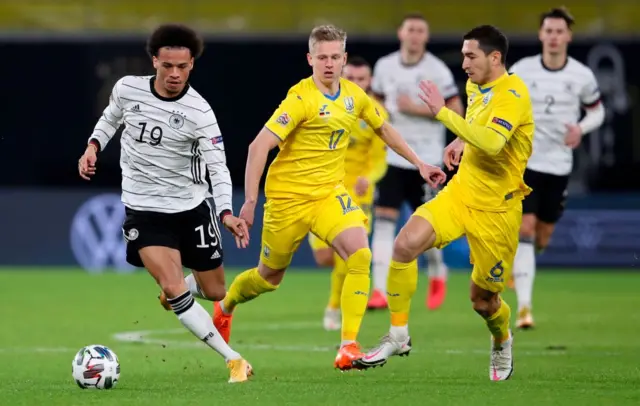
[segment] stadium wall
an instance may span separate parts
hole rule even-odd
[[[125,261],[125,247],[121,227],[125,215],[118,190],[81,190],[69,191],[19,190],[0,190],[0,223],[4,227],[0,237],[0,266],[59,267],[81,267],[94,273],[112,268],[122,272],[132,271]],[[623,198],[606,196],[570,200],[567,212],[559,224],[551,245],[538,261],[541,266],[584,268],[599,267],[621,267],[632,268],[640,265],[638,250],[640,246],[640,196]],[[245,250],[237,249],[233,241],[224,230],[223,238],[226,265],[233,267],[253,267],[259,258],[263,200],[256,210],[256,224],[252,230],[250,247]],[[445,260],[450,267],[458,269],[469,268],[469,252],[465,239],[460,239],[445,249]],[[293,267],[313,267],[313,257],[305,240],[294,258]],[[238,211],[243,200],[241,191],[236,191],[234,206]],[[601,208],[610,206],[611,201],[617,202],[615,209]],[[405,218],[409,213],[405,210]]]

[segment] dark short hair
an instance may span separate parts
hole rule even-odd
[[[361,67],[365,66],[369,68],[371,68],[371,66],[363,57],[359,56],[355,55],[357,56],[349,56],[347,60],[347,65],[351,65],[355,67]]]
[[[414,13],[408,13],[404,15],[400,23],[401,27],[406,21],[411,20],[418,20],[422,21],[427,22],[426,18],[423,14],[416,12],[412,12]]]
[[[483,25],[474,28],[464,35],[463,40],[477,40],[480,48],[486,54],[496,51],[501,52],[501,62],[505,64],[509,46],[507,37],[498,28],[491,25]]]
[[[189,49],[192,57],[197,58],[201,56],[204,47],[202,38],[192,29],[184,25],[178,24],[164,24],[155,29],[147,41],[146,50],[150,57],[158,56],[159,50],[164,47],[183,47]]]
[[[574,18],[565,7],[560,7],[558,8],[554,8],[540,15],[540,27],[543,27],[544,22],[547,18],[558,19],[563,19],[566,23],[568,28],[571,29],[575,22]]]

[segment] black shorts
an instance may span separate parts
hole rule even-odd
[[[569,175],[562,176],[544,173],[526,169],[524,175],[524,182],[534,190],[523,200],[523,214],[535,214],[538,220],[547,223],[554,224],[560,219],[564,211],[567,195],[567,188],[569,180]]]
[[[182,265],[195,271],[204,271],[216,269],[222,265],[223,257],[220,230],[211,205],[208,201],[203,201],[200,205],[188,211],[176,213],[163,213],[147,211],[141,211],[125,208],[126,216],[123,228],[124,237],[127,242],[126,255],[127,262],[136,267],[145,267],[139,255],[139,249],[150,246],[161,246],[180,250]]]
[[[389,165],[385,175],[380,181],[377,186],[377,197],[375,205],[379,207],[385,207],[399,210],[404,202],[408,202],[414,211],[420,206],[434,197],[437,192],[429,186],[421,176],[418,170],[401,168]]]

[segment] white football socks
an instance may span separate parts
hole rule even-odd
[[[393,251],[393,247],[396,228],[396,222],[389,219],[380,217],[374,222],[374,226],[372,242],[373,266],[373,283],[374,289],[379,290],[386,293],[388,273]]]
[[[402,341],[406,340],[409,336],[408,324],[404,326],[391,326],[390,329],[390,333],[391,337],[397,341]]]
[[[428,267],[428,274],[429,278],[446,279],[448,270],[444,262],[442,250],[435,248],[431,248],[426,251],[424,255],[427,259]]]
[[[518,304],[518,308],[520,311],[523,307],[532,308],[532,293],[536,269],[534,244],[530,241],[521,241],[518,246],[515,258],[513,270],[513,275]]]
[[[195,300],[190,292],[185,292],[176,298],[168,299],[170,305],[182,324],[198,338],[225,358],[225,362],[241,358],[240,354],[231,349],[221,336],[213,324],[212,318],[206,310]]]
[[[198,298],[208,300],[202,293],[202,292],[193,274],[189,273],[185,278],[185,281],[191,294],[195,297]]]

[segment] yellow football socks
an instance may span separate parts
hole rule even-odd
[[[511,310],[508,304],[501,298],[500,299],[501,305],[497,311],[486,320],[487,325],[496,343],[501,343],[509,338],[509,323],[511,314]]]
[[[348,258],[346,262],[347,272],[344,282],[341,297],[342,325],[342,341],[355,341],[357,337],[366,309],[368,299],[370,284],[370,270],[372,254],[370,248],[362,248],[357,251]]]
[[[261,277],[258,271],[258,268],[252,268],[238,275],[234,280],[229,288],[227,294],[222,303],[225,313],[231,313],[235,308],[237,304],[243,303],[251,300],[264,293],[273,291],[277,289],[277,286],[270,283]]]
[[[344,283],[348,270],[346,262],[340,258],[340,256],[334,253],[334,267],[331,274],[330,296],[329,299],[328,308],[338,310],[336,309],[340,309],[341,303],[341,297]]]
[[[407,326],[412,298],[417,288],[418,276],[418,267],[417,260],[407,263],[398,262],[392,259],[390,263],[387,285],[387,292],[389,309],[391,314],[391,325],[395,327]]]

